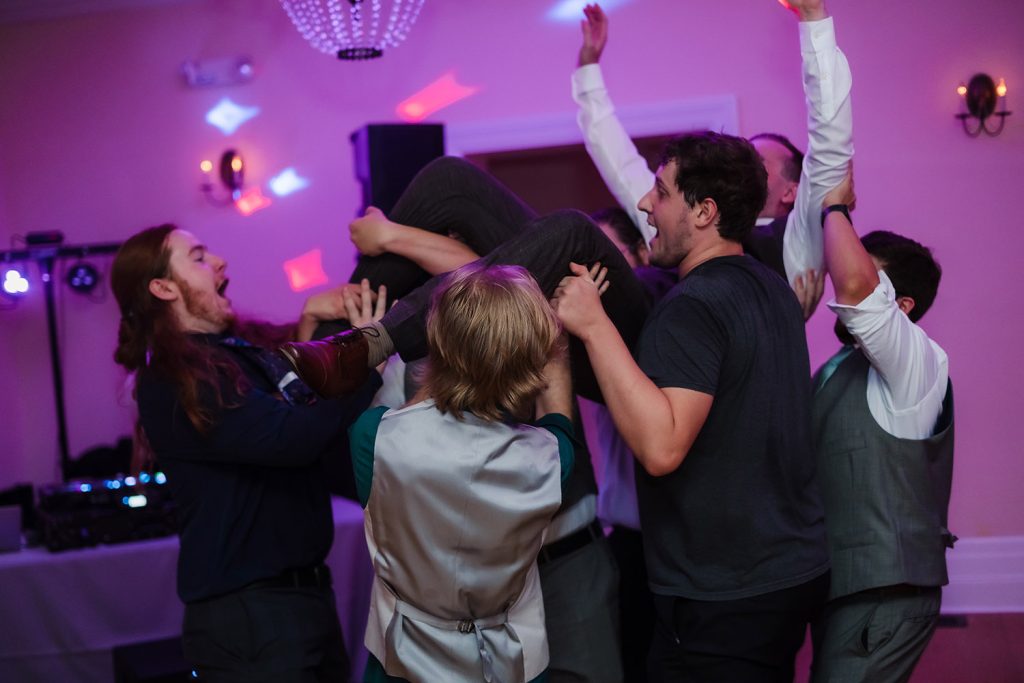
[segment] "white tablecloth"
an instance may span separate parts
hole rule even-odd
[[[180,635],[184,607],[176,595],[177,537],[52,553],[40,548],[0,554],[0,682],[110,683],[113,679],[112,648],[120,645]],[[355,503],[337,497],[333,502],[335,540],[327,561],[332,571],[338,611],[356,680],[360,678],[366,657],[363,641],[373,573],[365,543],[362,509]]]

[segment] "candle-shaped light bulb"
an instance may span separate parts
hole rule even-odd
[[[996,87],[996,92],[999,97],[1005,97],[1008,89],[1005,82],[1005,79],[1001,78],[998,85]]]
[[[965,97],[967,93],[967,86],[962,83],[958,85],[956,91],[960,97]]]

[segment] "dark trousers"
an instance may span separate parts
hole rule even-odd
[[[791,683],[794,676],[794,659],[805,638],[807,626],[819,615],[827,595],[829,579],[827,573],[801,585],[753,597],[726,601],[703,601],[676,597],[655,595],[654,600],[658,618],[649,663],[649,680],[658,683],[676,682],[695,683]]]
[[[618,249],[587,216],[577,211],[560,211],[541,218],[509,190],[492,177],[459,158],[441,158],[428,165],[411,182],[388,217],[396,222],[447,235],[456,235],[482,257],[481,263],[524,266],[534,277],[547,297],[551,297],[562,278],[570,274],[568,264],[572,261],[586,265],[600,262],[609,269],[610,288],[601,298],[605,309],[630,349],[634,347],[649,309],[643,287]],[[431,293],[443,276],[428,278],[420,268],[406,259],[392,255],[361,257],[351,279],[355,283],[365,276],[374,288],[385,283],[393,297],[400,299],[381,320],[401,357],[408,361],[426,356],[425,320]],[[575,339],[571,343],[576,393],[597,401],[601,398],[586,353]]]
[[[603,536],[566,555],[538,564],[545,611],[545,620],[550,656],[547,674],[549,683],[633,683],[632,679],[624,677],[618,648],[619,630],[617,595],[618,573],[606,541]]]
[[[615,526],[607,538],[610,547],[619,569],[618,599],[621,628],[620,643],[625,681],[632,683],[645,683],[647,679],[647,663],[654,631],[656,616],[653,599],[648,586],[648,578],[644,556],[642,532],[625,527]]]
[[[348,683],[350,666],[336,610],[334,591],[329,588],[266,588],[244,589],[211,599],[186,605],[183,628],[183,655],[204,682],[221,683],[279,682],[298,683]]]
[[[941,589],[937,587],[927,588],[902,585],[869,590],[828,601],[822,617],[813,627],[814,655],[811,680],[815,683],[855,683],[861,681],[876,683],[904,683],[910,679],[914,669],[932,637],[940,615]]]

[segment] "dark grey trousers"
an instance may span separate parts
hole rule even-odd
[[[826,606],[822,620],[813,629],[815,651],[811,680],[815,683],[850,683],[866,681],[873,683],[896,683],[908,680],[932,636],[938,620],[941,603],[941,588],[934,588],[908,592],[895,589],[864,592],[830,601]]]
[[[544,601],[550,656],[547,683],[620,683],[624,682],[619,645],[618,572],[606,539],[600,538],[569,554],[538,566]]]

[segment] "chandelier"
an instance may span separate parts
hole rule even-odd
[[[424,0],[281,0],[281,4],[298,31],[312,47],[326,54],[332,54],[343,60],[365,60],[382,56],[384,49],[398,46],[406,37],[418,16]]]

